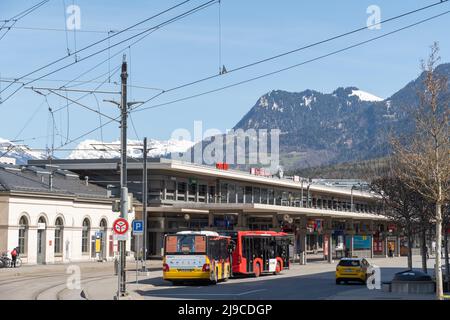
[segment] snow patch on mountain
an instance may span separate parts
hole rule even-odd
[[[80,143],[79,143],[75,150],[68,156],[68,159],[95,159],[120,158],[120,141],[115,141],[110,143],[106,143],[95,140],[86,140]],[[148,158],[163,157],[169,155],[172,153],[181,153],[186,151],[194,145],[193,142],[186,140],[176,140],[172,139],[165,141],[161,141],[152,139],[148,139],[147,146],[150,150],[148,153]],[[136,140],[128,140],[127,156],[133,158],[142,158],[143,154],[142,150],[143,148],[143,142]]]
[[[0,158],[11,158],[15,159],[17,165],[23,164],[27,164],[27,160],[42,160],[47,158],[45,152],[36,151],[24,145],[19,145],[12,142],[6,139],[0,138]]]
[[[378,102],[385,100],[372,94],[361,90],[352,90],[352,94],[349,96],[357,96],[361,101]]]

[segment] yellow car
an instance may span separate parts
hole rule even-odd
[[[340,284],[343,280],[346,283],[350,281],[356,281],[366,283],[368,275],[367,276],[367,271],[370,266],[370,264],[366,259],[362,258],[342,258],[336,268],[336,284]]]

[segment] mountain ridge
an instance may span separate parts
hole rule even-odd
[[[389,152],[389,145],[388,141],[391,134],[409,135],[414,128],[414,121],[411,111],[419,105],[417,94],[423,87],[424,71],[418,77],[407,84],[389,97],[384,99],[370,93],[361,90],[354,86],[338,88],[331,93],[323,93],[317,90],[307,89],[300,92],[291,92],[283,90],[273,90],[261,96],[252,107],[233,128],[234,130],[263,129],[280,129],[280,162],[287,170],[335,164],[354,161],[363,161],[386,156]],[[440,64],[436,69],[436,73],[450,77],[450,63]],[[203,147],[209,142],[202,141]]]

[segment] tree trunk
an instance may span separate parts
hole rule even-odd
[[[442,239],[442,222],[441,203],[436,201],[436,253],[435,264],[436,286],[436,298],[439,300],[443,300],[443,284],[441,264]]]
[[[444,247],[445,253],[445,262],[446,268],[447,286],[447,292],[450,292],[450,264],[449,260],[448,239],[448,228],[449,226],[447,225],[445,230],[444,231],[444,239],[445,249]]]
[[[412,252],[412,233],[411,229],[407,232],[409,233],[408,236],[408,269],[412,270],[413,269]]]
[[[421,231],[421,247],[422,265],[422,271],[425,273],[427,273],[427,256],[426,237],[426,229],[425,225],[423,225]]]

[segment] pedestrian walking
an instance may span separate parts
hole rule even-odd
[[[389,253],[389,257],[392,258],[393,258],[394,254],[394,247],[393,243],[390,242],[388,246]]]

